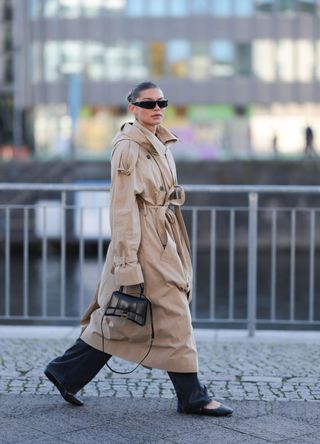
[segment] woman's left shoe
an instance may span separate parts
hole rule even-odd
[[[78,406],[82,406],[84,402],[79,399],[73,394],[67,391],[67,390],[50,371],[49,371],[47,367],[44,372],[44,373],[49,380],[54,384],[59,391],[62,397],[68,402],[72,404]]]
[[[198,411],[195,413],[202,415],[219,417],[220,416],[228,416],[232,415],[233,411],[233,409],[229,407],[222,404],[220,404],[219,407],[213,409],[204,407],[202,408]]]

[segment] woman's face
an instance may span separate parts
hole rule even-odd
[[[160,108],[157,103],[153,109],[146,109],[135,105],[131,103],[128,107],[129,111],[133,113],[137,121],[142,125],[151,131],[155,133],[157,127],[162,121],[164,116],[165,108]],[[152,101],[164,99],[163,93],[160,89],[156,88],[142,90],[137,98],[136,102],[148,101]]]

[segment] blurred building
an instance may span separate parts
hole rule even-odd
[[[38,157],[73,156],[80,158],[107,157],[112,137],[123,121],[127,119],[125,96],[133,84],[145,79],[152,79],[161,85],[171,104],[167,111],[166,123],[184,142],[183,152],[176,152],[177,157],[196,158],[219,158],[284,155],[296,156],[303,153],[305,145],[305,130],[308,125],[312,129],[315,148],[320,148],[320,0],[18,0],[15,4],[15,107],[24,125],[28,144]],[[7,68],[7,82],[11,80],[11,70]],[[4,7],[12,2],[1,1]],[[4,74],[0,71],[0,86]]]
[[[12,2],[9,0],[0,0],[0,147],[12,146],[13,142],[13,15]]]

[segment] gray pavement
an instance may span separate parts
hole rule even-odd
[[[256,338],[247,338],[246,332],[221,330],[196,330],[200,367],[200,377],[214,397],[233,407],[235,411],[232,418],[211,418],[194,415],[179,415],[176,411],[176,402],[171,384],[165,372],[158,370],[148,370],[141,367],[131,375],[116,375],[104,368],[92,382],[85,387],[80,394],[85,402],[85,407],[76,408],[64,402],[53,385],[43,375],[43,369],[48,361],[63,352],[78,336],[79,330],[74,328],[28,327],[2,327],[0,329],[0,443],[22,442],[27,443],[91,442],[118,443],[212,443],[222,441],[226,443],[264,443],[268,442],[299,443],[320,443],[320,333],[296,332],[257,332]],[[120,369],[128,369],[133,365],[116,359],[113,364]]]

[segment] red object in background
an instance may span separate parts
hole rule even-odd
[[[16,147],[12,145],[7,144],[5,145],[0,146],[0,158],[1,160],[6,162],[14,160],[26,160],[30,158],[30,152],[27,146],[25,145],[20,146],[22,147]]]

